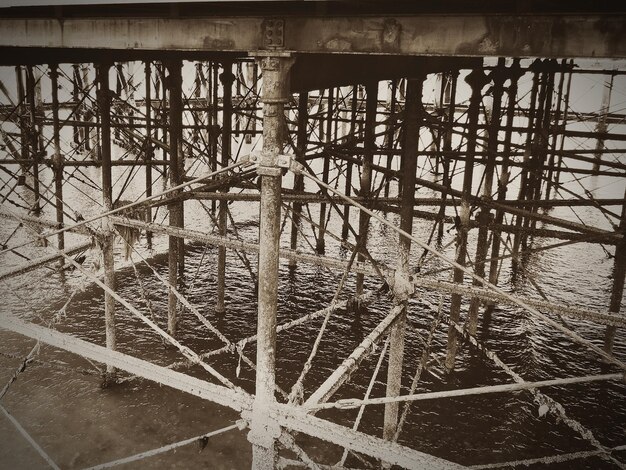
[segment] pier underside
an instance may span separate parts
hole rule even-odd
[[[461,468],[491,468],[596,458],[609,468],[624,468],[624,442],[603,442],[602,436],[623,435],[625,428],[626,319],[622,306],[626,257],[626,13],[610,1],[602,5],[521,2],[473,7],[455,2],[433,5],[400,2],[385,12],[376,2],[216,2],[0,8],[0,215],[3,220],[0,279],[2,298],[26,304],[24,284],[37,296],[36,282],[58,282],[63,300],[18,314],[11,308],[0,309],[0,328],[38,341],[30,352],[5,350],[0,408],[51,467],[74,467],[11,416],[9,403],[17,376],[29,374],[41,342],[94,361],[108,391],[124,387],[136,376],[233,410],[238,419],[215,432],[111,462],[109,467],[146,458],[225,432],[243,432],[250,443],[252,468]],[[523,397],[584,445],[578,450],[557,455],[505,452],[480,460],[424,443],[413,428],[417,403],[486,394]],[[560,355],[545,373],[531,373],[490,336],[490,325],[505,317],[512,335],[527,322],[538,326],[547,344],[558,344],[591,362],[584,373],[572,373]],[[619,409],[602,429],[561,404],[570,387],[588,387]],[[99,341],[72,329],[72,314],[63,314],[86,282],[98,286]],[[287,306],[284,278],[309,275],[312,266],[327,278],[312,297],[324,307]],[[129,319],[168,348],[162,359],[128,344]],[[245,307],[232,299],[248,288],[255,300],[250,335],[228,321]],[[495,371],[489,380],[467,380],[457,369],[470,355]],[[198,351],[186,335],[194,327],[209,341]],[[119,280],[122,270],[137,284],[130,299]],[[335,342],[345,342],[346,354],[320,359]],[[194,296],[210,271],[209,301]],[[142,283],[149,279],[163,290],[155,299]],[[287,371],[279,364],[286,359],[298,363]],[[337,449],[333,461],[320,448]],[[373,424],[359,427],[370,411]]]

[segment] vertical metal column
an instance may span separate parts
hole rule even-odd
[[[528,112],[528,120],[526,128],[526,135],[525,152],[523,160],[523,164],[520,181],[520,185],[517,199],[521,201],[526,199],[528,192],[527,187],[529,170],[528,168],[531,155],[532,137],[534,128],[536,108],[536,104],[539,87],[539,73],[537,69],[541,62],[536,60],[529,68],[533,76],[533,82]],[[517,271],[517,265],[521,240],[522,239],[521,230],[524,220],[523,216],[517,215],[515,221],[516,230],[513,241],[512,256],[512,265],[514,273]],[[526,206],[524,209],[528,209]]]
[[[100,115],[102,184],[102,194],[104,210],[108,211],[113,208],[112,197],[111,152],[111,93],[109,87],[109,70],[112,64],[108,63],[102,63],[97,66],[98,94],[98,104]],[[114,234],[113,227],[108,217],[103,217],[102,222],[102,233],[100,240],[103,257],[104,275],[104,284],[114,292],[116,288],[116,283],[113,248],[114,244]],[[106,344],[107,348],[116,350],[115,309],[115,300],[109,293],[104,292]],[[105,378],[105,384],[114,378],[115,370],[112,366],[107,366],[107,374]]]
[[[553,177],[555,162],[557,144],[557,140],[561,127],[560,123],[563,97],[563,93],[565,78],[565,69],[566,61],[564,58],[561,63],[561,68],[556,101],[556,109],[554,113],[554,118],[552,126],[551,124],[552,133],[552,137],[550,146],[551,150],[548,165],[546,196],[545,195],[546,201],[550,199],[553,183]]]
[[[389,115],[387,120],[384,145],[382,146],[390,152],[386,156],[386,169],[390,171],[385,176],[386,180],[384,188],[384,196],[386,199],[389,195],[390,184],[391,178],[388,176],[392,167],[394,144],[396,132],[396,124],[397,118],[396,114],[397,94],[397,87],[398,79],[393,79],[391,82],[391,87],[388,105],[389,107]]]
[[[50,70],[52,102],[53,135],[54,151],[54,155],[52,159],[52,167],[54,176],[56,220],[61,226],[64,222],[63,203],[63,172],[64,158],[61,152],[60,141],[59,107],[58,92],[58,68],[57,64],[50,64]],[[65,245],[64,232],[57,234],[57,245],[59,250],[64,250]],[[64,265],[64,258],[60,258],[60,265]]]
[[[26,94],[29,107],[29,142],[31,150],[32,165],[33,183],[34,202],[31,210],[35,215],[39,215],[40,211],[40,196],[39,165],[40,155],[38,131],[37,130],[37,122],[35,96],[35,83],[33,67],[29,65],[26,70]]]
[[[293,61],[289,53],[271,52],[260,52],[256,54],[263,74],[262,96],[263,108],[263,146],[258,169],[261,181],[260,224],[259,230],[258,305],[256,391],[248,439],[253,445],[253,457],[252,468],[256,470],[269,470],[275,468],[277,460],[276,440],[280,434],[280,427],[274,422],[269,413],[269,407],[275,400],[274,392],[275,388],[276,323],[277,307],[279,250],[280,239],[281,187],[282,170],[278,166],[278,155],[282,152],[285,128],[284,105],[288,99],[287,73]]]
[[[152,140],[152,114],[151,91],[152,86],[151,79],[151,66],[150,61],[145,61],[145,107],[146,129],[146,136],[144,144],[144,157],[146,162],[145,169],[145,175],[146,197],[152,196],[152,162],[154,154]],[[152,213],[151,208],[148,204],[144,210],[146,211],[145,216],[148,222],[152,222]],[[146,238],[149,249],[152,249],[152,232],[146,230]]]
[[[606,122],[609,111],[614,79],[614,75],[612,74],[606,78],[603,91],[602,105],[599,114],[599,119],[595,131],[599,134],[603,134],[607,132],[607,126]],[[604,136],[600,135],[597,139],[595,161],[593,167],[593,171],[598,171],[602,157],[602,151],[604,148]]]
[[[518,87],[518,80],[524,74],[519,64],[519,59],[516,59],[509,69],[507,74],[510,82],[507,92],[508,101],[506,115],[506,127],[504,135],[500,178],[498,182],[498,187],[497,200],[501,201],[505,200],[509,181],[509,162],[511,150],[511,142],[516,109],[516,103]],[[491,258],[489,272],[489,283],[496,285],[498,280],[500,248],[501,242],[500,230],[495,227],[492,231],[493,238],[492,241]],[[497,209],[495,214],[494,223],[497,226],[503,222],[505,212],[501,209]],[[488,302],[485,312],[485,321],[487,322],[494,308],[494,302]]]
[[[420,126],[419,117],[419,110],[422,97],[422,90],[424,77],[417,79],[409,79],[407,85],[404,119],[404,137],[401,161],[401,187],[400,228],[411,235],[413,225],[413,212],[415,201],[415,185]],[[411,239],[399,235],[398,265],[394,286],[394,292],[395,300],[403,305],[403,312],[397,319],[390,332],[389,367],[388,365],[386,397],[400,396],[404,349],[406,314],[409,293],[405,286],[411,286],[409,279],[409,261],[411,245]],[[398,421],[399,403],[385,403],[383,433],[383,439],[392,440],[396,433]]]
[[[184,158],[180,151],[182,144],[182,98],[181,94],[182,76],[181,72],[182,64],[180,60],[172,60],[167,64],[168,74],[169,102],[169,127],[170,167],[170,183],[172,187],[181,184],[184,170]],[[184,257],[184,240],[170,235],[169,240],[168,262],[169,270],[168,283],[176,287],[179,273],[183,273],[184,267],[181,262],[180,252],[182,249]],[[177,309],[177,298],[172,291],[168,291],[168,331],[173,337],[176,333],[178,320]],[[183,227],[183,202],[174,201],[168,205],[170,226]]]
[[[483,185],[483,191],[482,198],[487,201],[491,201],[494,175],[498,151],[501,110],[501,103],[506,75],[504,59],[500,57],[497,67],[491,72],[490,78],[493,82],[492,96],[493,101],[488,130],[487,154]],[[474,272],[481,277],[485,277],[485,261],[489,250],[488,237],[488,226],[493,217],[488,206],[482,206],[477,217],[479,224]],[[481,303],[478,298],[473,297],[470,302],[468,314],[468,330],[471,335],[476,335],[479,310]],[[477,280],[472,283],[476,286],[481,285]]]
[[[223,106],[222,129],[221,166],[227,166],[231,157],[232,115],[233,110],[232,103],[232,87],[235,77],[231,70],[233,65],[231,61],[227,61],[223,63],[224,71],[219,77],[223,87]],[[226,248],[221,245],[218,249],[217,280],[217,293],[216,314],[222,314],[225,312],[225,280],[226,258]],[[218,204],[218,231],[221,236],[226,236],[227,230],[228,200],[220,200]]]
[[[478,121],[480,112],[481,90],[488,80],[482,69],[475,69],[464,79],[471,86],[472,92],[468,112],[468,130],[463,185],[461,201],[460,218],[457,236],[456,262],[464,266],[466,262],[470,212],[470,198],[471,194]],[[452,371],[454,367],[458,343],[456,327],[451,323],[459,323],[462,296],[458,294],[453,294],[451,298],[450,311],[450,324],[448,332],[447,353],[445,365],[448,372]],[[454,283],[462,283],[464,275],[462,269],[454,268]]]
[[[316,252],[319,254],[325,254],[325,233],[326,217],[327,205],[323,201],[320,205],[319,222],[319,234],[316,245]],[[325,143],[329,146],[332,142],[332,119],[334,108],[334,102],[335,88],[329,88],[328,91],[327,110],[326,131],[324,137]],[[327,184],[329,180],[330,159],[330,155],[324,152],[322,152],[324,160],[323,164],[322,181]],[[320,127],[321,129],[325,123],[320,122]]]
[[[444,231],[444,221],[446,209],[447,188],[449,188],[451,183],[450,166],[450,160],[452,149],[452,137],[455,120],[457,82],[459,70],[451,70],[448,75],[448,84],[444,98],[444,103],[448,97],[448,105],[446,121],[444,125],[443,142],[440,146],[442,150],[441,152],[442,172],[442,183],[444,190],[441,194],[441,203],[438,215],[438,226],[437,243],[441,244],[443,239]]]
[[[352,146],[356,144],[356,126],[358,99],[358,85],[354,85],[352,88],[351,115],[349,131],[346,141],[347,146]],[[345,188],[344,192],[347,196],[351,196],[352,186],[352,161],[346,161],[346,165]],[[347,203],[344,207],[342,230],[341,238],[346,241],[349,230],[350,207]]]
[[[619,313],[624,290],[626,271],[626,203],[622,207],[621,219],[618,231],[622,234],[622,238],[616,246],[615,255],[615,261],[613,271],[613,282],[609,308],[609,312],[614,313]],[[604,348],[608,353],[612,353],[616,330],[616,326],[608,326],[605,333],[605,337]],[[626,200],[626,190],[624,197]]]
[[[364,146],[363,164],[360,181],[360,194],[364,199],[363,205],[367,207],[372,203],[368,200],[371,196],[372,172],[373,158],[375,149],[376,129],[376,122],[378,99],[378,82],[374,81],[366,84],[366,108]],[[368,236],[370,216],[361,211],[359,215],[359,237],[357,244],[361,250],[366,249]],[[357,272],[356,281],[356,296],[361,295],[363,291],[364,274]],[[359,263],[365,261],[366,257],[359,251],[358,258]]]
[[[299,94],[298,107],[298,123],[296,149],[296,160],[300,162],[304,161],[304,157],[306,150],[308,138],[307,132],[308,122],[308,92],[303,92]],[[298,230],[302,206],[301,202],[293,201],[292,219],[290,237],[290,248],[297,251],[298,237]],[[304,177],[297,173],[294,177],[294,192],[299,193],[304,190]],[[296,261],[290,259],[289,266],[296,266]]]

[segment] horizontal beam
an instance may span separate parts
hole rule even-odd
[[[471,15],[415,15],[403,16],[352,16],[336,17],[314,16],[292,16],[284,18],[284,45],[286,49],[306,53],[373,54],[415,55],[468,57],[478,56],[575,57],[611,58],[626,57],[626,19],[623,15],[551,15],[481,14]],[[239,17],[147,18],[114,17],[64,18],[0,18],[0,48],[54,48],[62,50],[88,49],[130,51],[212,51],[245,53],[266,48],[264,30],[267,19],[261,16]],[[9,55],[13,61],[20,61],[20,55]]]
[[[21,320],[12,315],[0,316],[0,328],[20,334],[95,361],[111,365],[132,374],[241,412],[245,419],[252,406],[252,396],[198,379],[104,347],[87,342],[69,335]],[[271,416],[282,426],[379,459],[400,465],[405,468],[420,468],[445,469],[465,468],[460,465],[390,442],[308,415],[302,410],[290,405],[275,403],[272,407]]]
[[[28,261],[19,265],[0,272],[0,281],[35,270],[41,266],[60,259],[66,256],[71,256],[88,249],[92,246],[92,242],[89,241],[67,250],[60,253],[56,253]]]
[[[127,226],[205,243],[216,246],[221,246],[250,253],[259,253],[259,248],[258,244],[208,234],[194,230],[168,226],[155,223],[149,223],[133,219],[112,216],[110,221],[116,225]],[[527,304],[544,312],[567,316],[603,324],[623,327],[626,326],[626,317],[574,307],[567,305],[516,296]],[[513,305],[517,305],[506,296],[485,288],[458,284],[420,276],[416,276],[413,280],[414,286],[451,294],[457,294],[469,297],[475,297],[485,301],[491,301]],[[318,255],[302,253],[287,249],[280,249],[280,258],[341,270],[350,269],[350,272],[361,273],[367,275],[376,275],[376,271],[369,264],[354,262],[350,268],[346,261]],[[384,275],[393,277],[393,270],[385,270]]]
[[[272,415],[280,425],[297,432],[301,432],[348,449],[358,452],[407,469],[433,469],[449,470],[465,468],[464,466],[411,449],[393,442],[384,440],[313,416],[292,406],[283,404],[274,404]]]
[[[0,315],[0,328],[20,334],[100,363],[104,363],[129,373],[210,401],[235,410],[239,412],[252,406],[252,397],[246,394],[165,368],[151,363],[74,337],[70,335],[24,321],[10,314]]]

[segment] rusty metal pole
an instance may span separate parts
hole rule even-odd
[[[506,115],[506,129],[504,135],[500,178],[498,182],[498,187],[497,200],[502,201],[506,199],[507,189],[509,182],[509,162],[511,150],[512,129],[515,117],[516,109],[516,101],[518,86],[518,80],[524,73],[519,65],[519,59],[516,59],[508,70],[507,74],[510,82],[507,92],[508,100]],[[499,263],[497,258],[500,256],[501,234],[499,230],[494,228],[492,232],[493,237],[492,244],[491,258],[489,272],[489,282],[495,285],[497,284]],[[502,223],[504,218],[504,210],[498,209],[495,214],[494,220],[494,224],[498,225]],[[488,302],[485,312],[485,319],[489,318],[494,308],[494,302]]]
[[[51,64],[50,69],[52,104],[54,155],[52,159],[52,166],[54,178],[55,190],[55,202],[56,220],[61,226],[64,222],[63,201],[63,172],[64,158],[61,152],[60,139],[59,107],[58,92],[58,68],[57,64]],[[64,232],[57,234],[57,246],[59,250],[64,250],[65,244]],[[62,267],[64,264],[64,258],[60,258],[59,263]]]
[[[73,102],[77,108],[74,113],[75,118],[76,122],[80,122],[83,116],[81,110],[82,106],[79,106],[78,104],[80,100],[80,91],[82,80],[80,76],[80,64],[73,64],[72,96]],[[82,147],[80,135],[80,128],[73,124],[73,141],[77,148],[81,149]]]
[[[563,92],[565,79],[565,69],[566,61],[564,58],[561,63],[561,68],[557,94],[556,103],[556,109],[554,113],[554,119],[552,127],[551,150],[548,165],[546,196],[546,200],[550,199],[553,183],[553,178],[558,134],[559,134],[562,105]]]
[[[495,168],[498,151],[501,110],[501,103],[506,75],[504,59],[500,58],[497,67],[490,73],[490,78],[493,82],[493,88],[492,93],[493,101],[490,119],[487,146],[487,155],[483,185],[483,200],[492,201],[492,191]],[[477,217],[479,224],[474,270],[478,276],[485,277],[485,261],[487,257],[489,247],[488,240],[488,226],[492,218],[489,206],[482,206]],[[481,301],[474,296],[470,302],[468,313],[468,330],[471,335],[475,335],[477,330],[478,316]],[[474,280],[473,285],[480,286],[479,282]]]
[[[626,202],[622,207],[621,219],[619,229],[623,236],[622,240],[616,245],[615,256],[615,261],[613,271],[613,282],[609,308],[609,312],[614,313],[619,313],[623,294],[626,272]],[[606,330],[605,335],[604,348],[608,353],[612,353],[616,330],[616,326],[609,326]],[[624,198],[626,201],[626,190]]]
[[[614,79],[614,75],[612,74],[606,78],[604,85],[602,103],[597,124],[595,130],[598,134],[603,134],[607,132],[607,116],[609,112]],[[604,148],[604,137],[601,135],[597,138],[595,161],[593,165],[593,170],[598,172],[602,158],[602,151]]]
[[[409,79],[407,84],[404,117],[404,137],[401,161],[401,187],[400,228],[411,235],[413,224],[413,210],[415,202],[415,186],[420,125],[419,118],[419,113],[424,77],[417,79]],[[405,286],[411,286],[409,267],[409,261],[411,245],[410,239],[400,235],[399,239],[398,262],[398,267],[393,289],[395,300],[403,306],[403,312],[398,318],[390,331],[389,356],[389,364],[387,374],[386,397],[400,396],[404,350],[406,314],[408,305],[408,296],[413,292],[407,290]],[[383,433],[383,439],[392,440],[395,436],[398,424],[399,403],[385,403]]]
[[[181,93],[182,77],[181,72],[182,64],[180,60],[172,60],[167,64],[168,74],[169,104],[170,104],[169,114],[170,186],[179,185],[182,181],[184,165],[184,158],[180,151],[182,144],[182,98]],[[181,262],[180,250],[184,250],[184,239],[170,236],[169,241],[168,263],[169,271],[168,280],[170,285],[176,286],[179,274],[185,269]],[[168,331],[170,335],[175,336],[177,328],[178,318],[177,309],[178,299],[170,289],[168,293]],[[169,204],[169,224],[176,227],[183,227],[183,211],[182,202],[175,201]]]
[[[260,224],[259,230],[258,305],[256,391],[248,437],[253,446],[253,455],[252,468],[256,470],[272,470],[276,467],[277,457],[276,439],[280,436],[280,427],[269,414],[270,407],[275,401],[275,369],[279,250],[280,241],[281,187],[282,171],[278,164],[278,156],[283,150],[285,126],[284,106],[288,99],[288,71],[293,61],[290,53],[273,52],[260,52],[256,54],[263,74],[262,98],[263,106],[263,146],[258,171],[261,181]]]
[[[327,118],[325,123],[320,123],[320,128],[326,125],[326,131],[323,138],[328,146],[332,143],[332,121],[334,102],[335,88],[328,88],[327,111]],[[319,235],[316,244],[316,252],[319,254],[325,254],[325,235],[326,215],[327,207],[326,203],[320,203],[319,224]],[[322,181],[327,184],[329,180],[330,159],[330,155],[326,154],[323,154],[324,162],[323,161]]]
[[[35,95],[35,83],[33,67],[29,65],[26,70],[26,94],[29,107],[29,138],[31,150],[32,164],[33,182],[34,202],[32,207],[32,211],[35,215],[39,215],[40,211],[40,196],[39,165],[40,155],[39,140],[37,126],[37,121]]]
[[[146,61],[144,69],[145,71],[145,107],[146,129],[146,136],[144,144],[144,157],[146,162],[145,171],[145,177],[146,197],[152,197],[152,162],[153,158],[152,131],[152,126],[151,79],[151,66],[150,61]],[[152,250],[152,231],[146,231],[146,236],[148,248]],[[145,208],[146,220],[152,221],[152,213],[151,208],[148,204]]]
[[[539,72],[537,72],[537,67],[540,61],[535,61],[530,69],[533,74],[533,82],[528,112],[528,120],[526,128],[526,132],[527,136],[525,146],[525,151],[520,181],[520,185],[517,199],[521,201],[527,199],[528,195],[529,164],[531,156],[532,138],[535,120],[536,104],[539,87]],[[522,240],[522,234],[521,230],[524,220],[523,216],[517,215],[515,220],[516,232],[513,239],[512,258],[511,260],[514,273],[517,271],[518,258],[520,245]],[[528,210],[528,206],[524,206],[524,209]]]
[[[351,117],[348,137],[346,140],[348,145],[354,144],[356,141],[356,124],[358,100],[358,85],[354,85],[352,89],[351,112]],[[352,162],[347,160],[346,165],[345,189],[344,192],[347,196],[351,196],[352,186]],[[346,240],[349,232],[349,222],[350,206],[345,204],[344,208],[341,239]]]
[[[221,150],[221,165],[225,167],[229,164],[231,156],[232,116],[233,112],[232,101],[232,88],[235,76],[232,72],[233,63],[230,61],[223,62],[223,72],[219,77],[223,87],[222,143]],[[217,289],[216,314],[220,315],[225,313],[225,289],[226,267],[226,247],[220,246],[218,250],[217,277]],[[228,201],[221,200],[218,206],[218,231],[221,236],[226,236],[227,230]]]
[[[394,147],[394,139],[396,132],[396,123],[397,119],[396,114],[397,96],[397,86],[398,80],[394,78],[391,82],[391,87],[388,106],[389,106],[389,116],[387,121],[384,145],[383,145],[385,149],[392,150]],[[391,171],[393,158],[393,153],[389,152],[386,157],[386,169]],[[386,176],[387,180],[386,179],[384,190],[384,197],[389,197],[390,181],[391,179]]]
[[[307,136],[308,116],[308,92],[303,92],[299,94],[298,105],[298,123],[296,149],[296,160],[300,162],[304,161],[304,157],[306,150],[308,135]],[[290,248],[297,251],[298,239],[298,228],[300,221],[300,216],[302,208],[302,203],[293,201],[293,206],[290,237]],[[294,191],[297,193],[304,191],[304,177],[299,173],[294,176]],[[289,266],[296,266],[296,261],[290,259]]]
[[[363,163],[360,181],[360,196],[364,197],[365,201],[363,205],[367,207],[371,205],[371,201],[367,200],[371,197],[372,171],[373,159],[375,150],[376,128],[376,122],[378,99],[378,82],[374,81],[366,84],[366,110]],[[361,211],[359,215],[359,239],[357,243],[362,249],[366,249],[368,236],[370,216]],[[356,281],[356,296],[361,295],[363,291],[364,274],[357,272]],[[358,262],[364,262],[367,257],[359,251],[358,258]]]
[[[212,68],[210,71],[210,77],[212,77],[211,102],[212,128],[213,138],[212,142],[211,163],[212,161],[211,171],[217,171],[217,165],[218,142],[219,126],[218,122],[219,108],[219,62],[211,62]]]
[[[568,69],[567,80],[563,102],[563,111],[562,126],[559,130],[561,133],[559,148],[559,152],[562,152],[565,144],[565,133],[568,122],[569,109],[570,93],[571,93],[572,71],[574,64],[573,59],[571,59],[568,64]],[[554,174],[554,181],[557,186],[560,182],[560,170],[562,166],[563,154],[559,153]]]
[[[472,90],[468,112],[468,131],[462,195],[461,199],[460,220],[458,226],[456,256],[456,262],[462,266],[466,264],[468,230],[469,232],[470,203],[477,132],[477,126],[479,118],[482,88],[489,80],[482,69],[475,69],[464,79],[470,86]],[[459,322],[462,297],[456,293],[451,296],[450,315],[450,324],[448,332],[447,351],[445,366],[449,373],[454,369],[456,355],[458,344],[457,331],[454,324]],[[464,275],[462,269],[454,268],[454,283],[462,283]]]
[[[102,63],[97,66],[98,94],[98,105],[100,114],[102,189],[103,206],[105,211],[113,209],[112,188],[111,163],[111,93],[109,87],[109,71],[112,64],[108,63]],[[104,274],[104,283],[111,291],[116,291],[116,283],[114,259],[114,231],[112,223],[108,217],[103,217],[102,222],[102,233],[100,239],[103,258]],[[106,347],[112,350],[116,350],[115,307],[115,298],[107,291],[104,292]],[[108,366],[105,378],[105,384],[114,379],[115,370],[112,366]]]
[[[449,72],[448,79],[450,84],[446,89],[446,94],[444,94],[444,99],[448,96],[448,107],[444,132],[443,131],[442,158],[442,184],[446,189],[451,185],[450,166],[450,153],[452,150],[452,137],[455,118],[456,102],[455,104],[458,74],[458,70],[454,70]],[[438,228],[437,243],[441,244],[444,232],[444,222],[446,206],[447,191],[444,190],[441,195],[441,203],[438,215]]]

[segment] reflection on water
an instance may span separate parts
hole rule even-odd
[[[235,413],[187,395],[139,379],[106,389],[100,389],[101,378],[93,369],[100,366],[46,346],[36,360],[11,388],[2,403],[62,468],[82,468],[199,435],[232,423],[239,418]],[[469,465],[593,449],[589,444],[552,414],[541,417],[529,391],[417,402],[413,405],[399,442],[434,455]],[[499,306],[479,327],[478,338],[527,381],[595,374],[610,370],[584,349],[520,309]],[[612,262],[599,246],[576,244],[530,255],[514,279],[508,261],[504,263],[499,282],[506,290],[538,298],[531,281],[538,283],[548,298],[598,310],[607,310]],[[103,293],[75,272],[53,273],[44,267],[25,276],[3,282],[1,315],[9,312],[37,322],[48,322],[72,293],[76,292],[58,326],[58,330],[104,345]],[[256,295],[253,279],[237,256],[229,251],[227,261],[226,313],[221,317],[214,314],[217,248],[194,244],[187,246],[186,271],[180,289],[195,306],[233,342],[255,333]],[[624,444],[626,432],[626,385],[610,382],[547,388],[543,391],[563,404],[569,416],[591,429],[598,440],[608,447]],[[333,315],[305,383],[305,396],[311,393],[379,322],[392,305],[385,295],[357,315],[353,310],[340,310]],[[302,264],[291,270],[284,262],[280,267],[279,324],[326,307],[336,291],[341,273]],[[455,374],[444,376],[440,363],[445,351],[447,325],[441,324],[434,335],[431,369],[423,373],[416,393],[510,382],[510,378],[468,344],[462,345]],[[146,460],[127,468],[249,468],[251,453],[244,431],[233,431],[210,440],[202,451],[196,444]],[[117,306],[118,349],[165,366],[182,357],[121,306]],[[145,266],[138,263],[141,286],[128,262],[118,273],[119,294],[165,327],[167,314],[167,291]],[[277,349],[277,382],[287,392],[299,375],[323,319],[319,319],[279,334]],[[408,389],[435,313],[430,306],[440,304],[437,292],[423,291],[410,305],[405,356],[404,394]],[[0,420],[0,468],[44,468],[44,463],[4,418]],[[221,347],[222,343],[189,312],[185,312],[180,323],[180,341],[200,354]],[[0,348],[0,384],[4,384],[34,342],[2,330]],[[237,353],[211,357],[209,364],[251,393],[254,388],[254,373],[242,362],[239,377]],[[379,348],[337,393],[336,398],[363,397],[378,358]],[[393,233],[374,222],[370,246],[373,256],[393,266],[396,241]],[[243,238],[256,239],[257,205],[235,203],[230,206]],[[339,460],[342,449],[302,435],[298,439],[312,457],[331,464]],[[359,430],[381,436],[383,406],[369,406]],[[569,318],[567,324],[600,346],[605,328]],[[187,207],[186,222],[190,228],[211,226],[204,210],[195,201]],[[165,239],[157,237],[151,263],[161,275],[166,273]],[[561,464],[553,468],[612,468],[611,464],[597,457]],[[351,427],[358,410],[329,410],[318,414]],[[386,364],[382,366],[371,396],[383,396]],[[416,220],[414,234],[427,240],[432,223]],[[622,330],[616,340],[616,355],[626,357],[626,338]],[[340,257],[339,244],[328,238],[326,255]],[[354,292],[354,276],[350,276],[342,299]],[[97,253],[90,253],[84,265],[90,268],[97,264]],[[328,229],[338,233],[342,222],[333,218]],[[182,368],[187,372],[210,380],[202,370]],[[429,270],[445,266],[433,259],[424,268]],[[244,351],[254,361],[255,345],[250,343]],[[365,284],[371,290],[381,285],[374,277]],[[1,231],[4,240],[14,228],[5,224]],[[143,239],[138,249],[145,257],[150,255]],[[29,246],[23,253],[37,257],[37,249]],[[416,264],[422,252],[414,249],[412,262]],[[580,208],[576,212],[591,216],[592,211]],[[533,246],[555,242],[542,239]],[[348,458],[347,465],[358,465],[358,461]],[[449,270],[437,275],[448,280]],[[453,229],[442,244],[453,239]],[[254,267],[257,255],[248,255]],[[87,200],[85,211],[96,204]],[[12,242],[28,237],[20,233]],[[120,245],[117,259],[123,264]],[[567,209],[556,208],[554,216]],[[444,298],[444,313],[450,299]]]

